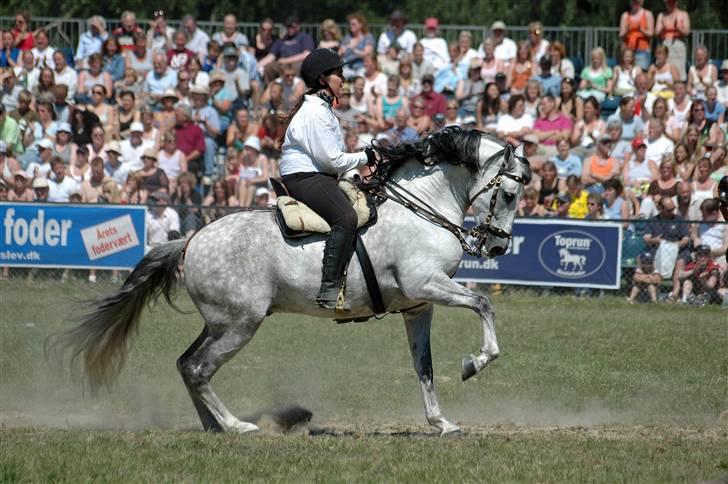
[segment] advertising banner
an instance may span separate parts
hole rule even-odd
[[[0,203],[0,266],[129,269],[133,268],[144,255],[146,235],[144,207],[126,206],[107,206],[29,203]]]
[[[455,276],[456,280],[467,281],[529,285],[577,287],[616,289],[620,287],[621,270],[622,226],[616,222],[594,222],[546,219],[524,219],[514,221],[513,238],[505,255],[494,258],[477,258],[465,255]],[[468,228],[474,224],[470,219],[466,224]]]

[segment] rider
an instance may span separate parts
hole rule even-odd
[[[346,268],[354,250],[354,243],[357,226],[357,216],[350,202],[337,183],[338,176],[361,165],[375,163],[375,153],[370,147],[359,153],[344,153],[344,139],[339,123],[332,110],[333,102],[340,96],[343,82],[343,63],[339,55],[329,49],[315,49],[302,61],[301,76],[309,89],[283,120],[284,131],[280,169],[282,180],[290,195],[305,204],[322,217],[331,227],[324,250],[321,287],[315,302],[322,308],[337,309],[337,300],[343,283]],[[338,309],[349,309],[341,304]]]

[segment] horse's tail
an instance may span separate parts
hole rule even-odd
[[[177,272],[178,264],[184,250],[186,241],[181,239],[155,247],[142,259],[117,292],[89,302],[92,308],[79,325],[67,331],[49,337],[50,346],[58,348],[62,351],[71,349],[73,354],[71,359],[72,365],[78,357],[83,360],[83,368],[93,394],[102,386],[111,385],[123,366],[129,345],[127,341],[130,335],[138,330],[138,323],[145,304],[152,305],[162,294],[170,305],[174,306],[170,297],[177,284]]]

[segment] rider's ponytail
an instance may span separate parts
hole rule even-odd
[[[279,132],[280,134],[279,141],[282,145],[283,141],[284,141],[287,129],[291,121],[296,114],[300,109],[303,104],[305,99],[305,95],[315,94],[316,89],[310,89],[300,96],[300,97],[296,104],[286,113],[281,115],[278,115],[278,119],[280,128]]]

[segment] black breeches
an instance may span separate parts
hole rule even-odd
[[[295,173],[281,177],[283,182],[291,196],[305,204],[324,219],[332,228],[338,226],[350,234],[355,234],[357,227],[357,216],[350,201],[344,193],[338,186],[337,179],[332,175],[320,173]]]

